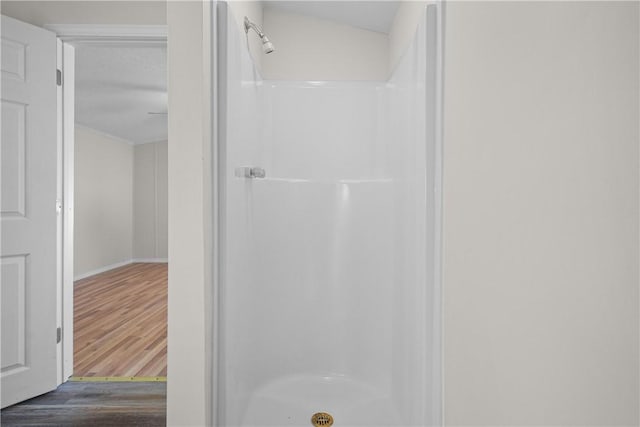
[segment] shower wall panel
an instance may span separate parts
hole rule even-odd
[[[393,389],[391,394],[400,413],[405,416],[404,421],[408,425],[436,424],[440,414],[439,401],[440,390],[439,367],[439,291],[437,283],[439,272],[437,254],[439,237],[436,233],[437,213],[439,209],[438,176],[435,105],[436,21],[435,6],[427,10],[412,42],[389,79],[385,105],[387,121],[386,135],[390,143],[387,158],[394,181],[393,200],[394,231],[394,307],[392,319],[394,333],[393,352]]]
[[[224,133],[220,146],[220,172],[222,176],[221,196],[221,222],[220,239],[222,250],[220,263],[223,286],[219,288],[218,318],[219,345],[217,350],[219,359],[218,376],[218,404],[219,412],[216,416],[222,425],[240,425],[240,417],[253,388],[252,380],[244,376],[245,369],[253,364],[259,364],[259,356],[252,347],[253,335],[260,334],[259,330],[252,329],[250,307],[244,303],[253,298],[257,275],[250,263],[253,258],[253,188],[251,182],[235,177],[235,168],[243,166],[259,165],[262,159],[263,119],[262,111],[263,95],[261,79],[246,48],[246,37],[239,30],[231,13],[225,16],[227,28],[226,43],[225,85],[226,97]]]
[[[222,284],[219,290],[217,418],[218,425],[309,425],[312,413],[329,411],[338,425],[427,425],[435,421],[432,390],[440,383],[433,373],[439,349],[434,332],[434,259],[434,203],[435,146],[428,120],[429,75],[426,55],[429,34],[423,27],[390,82],[301,82],[261,81],[247,52],[245,38],[228,17],[226,73],[226,133],[221,144],[223,174],[221,248]],[[264,167],[265,178],[236,177],[233,170],[240,166]]]
[[[386,143],[382,133],[386,124],[383,112],[384,82],[303,82],[265,81],[266,99],[265,112],[267,127],[265,137],[269,155],[267,161],[273,176],[326,182],[344,179],[358,180],[388,178],[385,155]]]

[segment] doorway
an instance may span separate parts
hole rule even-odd
[[[96,381],[148,380],[161,381],[166,379],[167,291],[167,173],[168,163],[167,140],[166,43],[83,41],[77,39],[73,41],[75,61],[74,173],[73,302],[73,380]]]
[[[75,83],[74,204],[74,361],[73,378],[149,378],[166,377],[167,271],[167,121],[166,46],[130,43],[126,45],[75,43]]]

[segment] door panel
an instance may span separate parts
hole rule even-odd
[[[56,262],[57,215],[56,211],[57,149],[56,36],[51,32],[2,16],[1,35],[2,50],[1,65],[2,81],[0,101],[1,115],[1,182],[0,217],[1,237],[0,276],[1,342],[0,362],[1,404],[4,407],[49,391],[57,387],[56,284],[57,267]]]
[[[12,216],[25,217],[25,201],[26,163],[25,128],[26,104],[10,102],[3,99],[0,104],[2,124],[2,153],[1,168],[2,188],[0,212],[3,218]]]

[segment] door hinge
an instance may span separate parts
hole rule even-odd
[[[57,339],[56,343],[60,343],[62,339],[62,328],[60,327],[58,327],[56,331],[56,339]]]
[[[56,71],[56,78],[57,84],[58,86],[62,86],[62,71],[58,69]]]

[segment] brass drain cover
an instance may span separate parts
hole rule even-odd
[[[332,426],[334,421],[332,416],[330,414],[323,412],[319,412],[317,413],[316,413],[312,416],[311,421],[314,427],[325,426]]]

